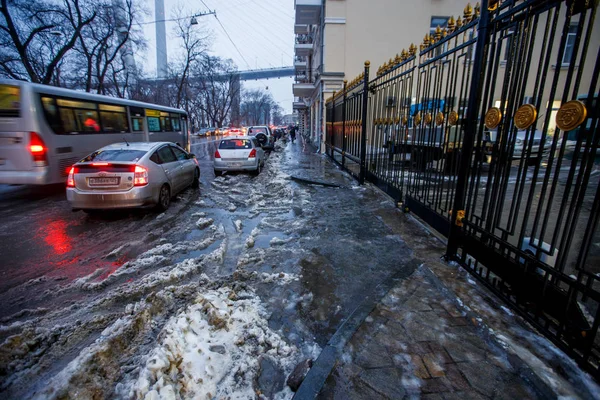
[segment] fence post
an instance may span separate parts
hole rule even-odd
[[[458,249],[462,232],[455,222],[459,210],[464,210],[465,193],[467,189],[469,171],[474,144],[475,136],[479,121],[479,108],[482,94],[486,61],[484,52],[486,43],[488,39],[488,25],[489,19],[488,0],[482,0],[479,21],[477,26],[478,32],[475,51],[471,81],[467,106],[466,123],[461,125],[464,132],[454,201],[450,218],[450,228],[446,255],[446,259],[455,259]]]
[[[369,90],[368,86],[369,82],[369,75],[370,63],[367,59],[364,64],[363,89],[362,107],[361,136],[361,144],[360,167],[359,183],[364,184],[366,172],[366,137],[367,133],[368,97]]]
[[[346,116],[346,104],[347,92],[346,94],[347,86],[347,80],[344,80],[343,85],[343,90],[342,113],[342,160],[341,164],[343,169],[345,168],[345,162],[346,142],[345,126]]]

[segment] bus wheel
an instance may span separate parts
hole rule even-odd
[[[158,205],[157,203],[156,209],[160,212],[166,211],[169,207],[171,198],[170,193],[169,185],[165,184],[160,188],[159,198]]]
[[[199,170],[197,167],[194,172],[194,177],[192,183],[192,188],[198,188],[200,184],[199,179]]]

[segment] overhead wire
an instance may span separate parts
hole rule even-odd
[[[249,30],[245,32],[248,33],[257,34],[259,35],[265,40],[268,42],[280,51],[285,54],[289,57],[293,59],[293,57],[287,50],[283,48],[278,44],[272,41],[262,30],[258,29],[256,30]],[[241,20],[245,18],[243,17],[239,17],[239,14],[230,10],[230,12],[231,12],[237,16],[239,20]]]
[[[216,19],[226,35],[231,42],[232,44],[238,52],[241,57],[248,67],[250,69],[251,69],[250,65],[245,58],[235,43],[231,38],[229,34],[225,28],[216,14],[215,15],[214,14],[215,18]]]

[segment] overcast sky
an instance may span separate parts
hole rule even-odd
[[[270,68],[293,65],[294,41],[294,0],[192,0],[188,1],[164,0],[166,19],[172,18],[172,10],[181,5],[191,15],[208,11],[216,11],[216,17],[211,15],[199,17],[197,21],[211,31],[214,41],[211,50],[212,54],[231,59],[235,62],[239,70]],[[291,113],[293,100],[292,87],[293,77],[285,78],[242,82],[244,88],[268,88],[277,102],[283,107],[285,113]],[[155,24],[149,23],[142,26],[148,43],[148,48],[143,65],[150,74],[156,74],[156,53]],[[178,51],[178,45],[173,36],[174,22],[166,22],[167,40],[167,52],[171,61]],[[154,9],[155,0],[146,0],[147,15],[145,22],[150,22],[156,20]]]

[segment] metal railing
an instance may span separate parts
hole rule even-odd
[[[458,262],[596,377],[600,378],[600,229],[600,140],[598,96],[600,92],[600,52],[594,37],[600,36],[600,23],[595,17],[599,2],[566,0],[482,1],[482,9],[467,6],[462,16],[448,21],[448,27],[426,35],[419,49],[413,45],[379,68],[373,78],[367,62],[364,72],[326,102],[326,153],[361,182],[368,179],[393,197],[403,209],[414,213],[448,238],[446,258]]]

